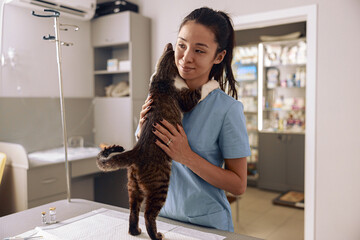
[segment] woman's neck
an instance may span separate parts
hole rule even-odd
[[[205,79],[201,81],[197,81],[185,80],[186,83],[189,88],[189,89],[193,90],[198,89],[208,82],[209,80],[207,79]]]

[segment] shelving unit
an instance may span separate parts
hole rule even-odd
[[[252,154],[248,159],[248,184],[253,186],[257,185],[259,179],[260,163],[258,156],[263,155],[267,152],[260,149],[260,136],[268,134],[290,134],[289,139],[299,139],[298,134],[304,134],[305,130],[305,99],[306,81],[305,77],[306,69],[306,39],[295,39],[297,40],[270,42],[263,42],[256,44],[237,46],[234,50],[233,69],[235,78],[237,80],[239,99],[243,103],[246,120],[250,146]],[[291,145],[289,140],[286,145],[280,145],[284,148]],[[262,147],[264,149],[264,141],[262,141]],[[287,139],[285,135],[282,139]],[[281,156],[287,156],[285,153]]]
[[[133,12],[128,11],[104,16],[92,20],[92,42],[94,53],[94,92],[95,98],[94,102],[95,126],[95,144],[105,143],[106,144],[118,144],[122,146],[126,149],[132,148],[135,143],[134,133],[137,126],[139,113],[147,95],[150,76],[150,19]],[[125,63],[126,67],[122,68],[125,65],[116,65],[114,71],[108,71],[108,59],[115,59],[120,62]],[[125,89],[119,87],[119,84],[125,82],[129,89],[126,94],[115,94],[114,89],[111,95],[111,89],[117,88],[116,93]],[[120,95],[122,97],[111,97]]]
[[[304,170],[305,132],[306,68],[306,41],[304,38],[289,41],[265,42],[259,44],[259,78],[258,99],[259,161],[258,168],[259,172],[258,187],[269,190],[280,191],[294,190],[297,191],[304,191]]]
[[[244,107],[244,113],[246,120],[250,146],[252,154],[251,156],[247,158],[248,170],[248,185],[256,187],[258,175],[257,171],[258,155],[258,142],[257,119],[257,83],[258,81],[257,76],[258,52],[257,45],[245,45],[235,47],[234,52],[234,58],[232,63],[234,76],[237,81],[238,100],[242,102]]]

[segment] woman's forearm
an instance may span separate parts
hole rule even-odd
[[[192,152],[191,156],[187,157],[187,161],[184,161],[184,164],[192,170],[196,174],[203,179],[212,185],[219,188],[231,193],[235,195],[240,195],[244,193],[246,189],[247,181],[247,176],[242,173],[246,172],[244,169],[239,169],[244,165],[242,162],[247,159],[231,159],[233,162],[232,166],[236,166],[236,169],[225,169],[212,164],[197,154]]]

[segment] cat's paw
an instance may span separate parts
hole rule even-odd
[[[156,235],[156,240],[161,240],[165,238],[165,237],[162,233],[158,232]]]
[[[100,153],[101,155],[106,158],[113,153],[120,153],[125,151],[125,150],[122,146],[116,145],[111,145],[113,146],[105,147]]]
[[[140,235],[142,231],[141,232],[141,228],[129,228],[129,234],[135,236]]]
[[[107,160],[113,155],[124,152],[126,150],[122,147],[117,145],[111,145],[113,146],[106,147],[98,154],[97,159],[101,161],[105,161]]]

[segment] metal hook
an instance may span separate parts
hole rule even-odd
[[[35,14],[35,11],[32,11],[32,15],[38,17],[58,17],[60,16],[60,12],[57,11],[52,9],[44,9],[44,12],[51,12],[55,14],[51,15],[45,15]]]
[[[48,37],[44,36],[43,35],[43,40],[55,40],[55,36],[53,36],[49,34],[49,36]]]
[[[62,42],[61,40],[60,44],[64,46],[72,46],[75,44],[68,42]]]
[[[74,29],[74,31],[78,31],[79,29],[79,27],[75,25],[67,24],[60,24],[61,27],[65,26],[66,27],[66,26],[69,27],[73,27]],[[60,30],[66,31],[70,30],[68,28],[60,28]]]

